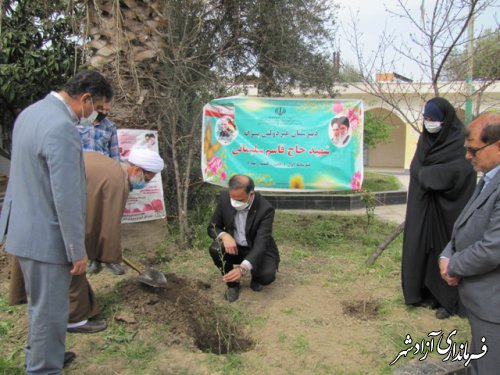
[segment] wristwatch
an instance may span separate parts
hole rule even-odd
[[[248,272],[249,270],[246,268],[242,266],[239,266],[239,269],[241,276],[245,276]]]

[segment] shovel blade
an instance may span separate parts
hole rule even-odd
[[[138,281],[145,284],[150,286],[155,287],[165,288],[167,285],[167,280],[164,274],[161,272],[154,269],[149,268],[143,273],[138,277]]]

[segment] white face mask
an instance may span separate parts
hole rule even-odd
[[[248,200],[247,202],[243,202],[235,200],[232,198],[230,198],[230,200],[232,207],[236,209],[238,211],[244,210],[244,209],[248,208],[251,197],[249,196]]]
[[[99,114],[94,108],[93,101],[91,97],[90,98],[92,106],[92,113],[87,117],[83,117],[84,112],[82,103],[82,117],[80,120],[80,125],[86,126],[94,124],[93,123]]]
[[[426,129],[429,133],[437,133],[441,130],[442,126],[442,123],[438,121],[433,121],[425,120],[424,118],[424,125]]]

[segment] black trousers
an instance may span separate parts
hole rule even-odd
[[[238,246],[238,255],[232,255],[225,252],[222,242],[219,247],[216,239],[209,249],[210,256],[211,256],[214,263],[219,269],[223,275],[231,271],[234,267],[234,265],[239,264],[243,261],[250,251],[249,247]],[[278,265],[274,258],[270,254],[264,253],[261,259],[258,260],[257,264],[252,264],[252,272],[251,270],[252,281],[263,285],[267,285],[275,281]],[[239,283],[228,283],[228,286],[235,286]]]

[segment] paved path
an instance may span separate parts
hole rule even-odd
[[[376,217],[382,220],[393,222],[399,224],[405,220],[406,210],[406,204],[402,204],[400,205],[396,205],[376,206],[375,213]],[[401,185],[402,190],[408,191],[409,181],[409,172],[404,170],[398,169],[371,169],[370,167],[369,171],[393,175],[396,177]]]

